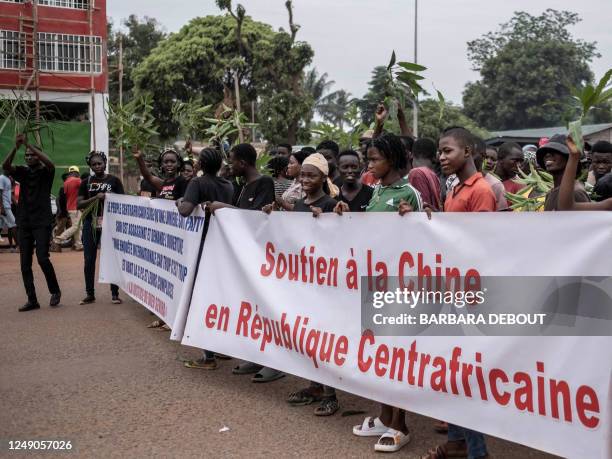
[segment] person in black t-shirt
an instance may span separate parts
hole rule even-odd
[[[316,217],[322,213],[329,213],[334,211],[337,201],[328,195],[330,185],[328,175],[328,163],[323,155],[316,153],[309,156],[303,161],[300,173],[300,180],[306,197],[297,201],[291,211],[296,212],[311,212]],[[298,406],[309,404],[319,401],[320,405],[313,411],[316,416],[331,416],[339,409],[335,388],[311,381],[310,386],[293,393],[288,397],[288,403]],[[273,205],[268,205],[263,210],[269,214],[273,209]]]
[[[261,210],[267,205],[275,201],[274,181],[271,177],[260,174],[256,167],[257,152],[251,144],[245,143],[232,146],[229,155],[231,174],[242,179],[246,182],[232,205],[217,201],[207,203],[207,208],[212,213],[221,208],[225,207],[252,210]],[[286,376],[282,372],[250,362],[244,362],[233,369],[233,374],[255,374],[252,380],[254,382],[270,382]]]
[[[99,202],[97,212],[92,211],[86,215],[83,221],[82,239],[84,251],[84,271],[86,291],[86,296],[80,303],[81,305],[95,302],[95,295],[94,282],[98,243],[101,239],[105,193],[124,194],[124,189],[121,181],[116,177],[106,173],[107,158],[104,152],[92,151],[85,160],[94,174],[81,181],[77,201],[77,208],[83,210],[95,201]],[[117,285],[111,284],[112,304],[118,304],[122,302],[119,297],[119,289]]]
[[[171,149],[165,150],[161,153],[158,160],[161,171],[164,178],[153,176],[145,164],[144,155],[134,146],[132,153],[138,164],[141,174],[145,180],[154,186],[157,191],[157,197],[162,199],[175,200],[175,201],[184,195],[188,182],[181,174],[183,164],[183,160],[177,152]]]
[[[229,157],[231,170],[231,174],[237,177],[242,178],[245,182],[241,190],[234,199],[233,206],[219,202],[213,202],[208,206],[213,214],[218,208],[229,207],[251,210],[262,210],[264,206],[275,201],[274,181],[271,177],[260,174],[256,167],[257,154],[253,146],[247,143],[242,143],[231,148]]]
[[[59,305],[61,298],[61,293],[55,272],[49,257],[49,248],[51,236],[52,216],[50,196],[55,172],[55,167],[51,160],[37,147],[28,144],[25,135],[18,135],[14,147],[3,163],[4,172],[20,183],[20,196],[17,209],[18,238],[20,247],[20,261],[22,276],[28,300],[26,304],[18,310],[22,312],[41,308],[36,295],[32,267],[32,259],[35,246],[37,260],[44,274],[51,297],[50,306],[54,307]],[[13,166],[12,162],[17,151],[23,144],[26,148],[25,157],[26,166]]]
[[[358,153],[352,150],[345,150],[338,155],[338,168],[343,183],[340,189],[340,193],[338,197],[339,206],[343,206],[345,211],[356,212],[364,212],[372,197],[374,190],[370,187],[361,183],[360,178],[360,159]]]
[[[205,174],[200,177],[196,177],[192,179],[188,185],[183,198],[178,199],[176,203],[179,213],[184,216],[189,216],[193,211],[197,205],[215,201],[227,204],[232,204],[234,189],[232,183],[227,179],[216,176],[223,162],[223,157],[220,152],[212,148],[206,148],[201,151],[199,160],[201,169]]]
[[[205,203],[214,201],[231,204],[234,190],[231,182],[225,178],[219,177],[217,175],[223,163],[223,157],[220,151],[210,148],[205,148],[200,152],[199,163],[204,175],[192,179],[188,186],[184,197],[176,201],[176,203],[179,213],[183,216],[189,216],[197,206]],[[195,368],[208,370],[212,370],[216,369],[218,365],[214,353],[205,349],[201,359],[185,361],[184,365],[189,368]],[[205,238],[208,228],[210,220],[210,215],[206,215],[202,239]],[[200,246],[200,257],[202,248]]]

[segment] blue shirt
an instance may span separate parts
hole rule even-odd
[[[4,175],[0,175],[0,190],[2,194],[2,203],[4,208],[9,209],[11,208],[11,196],[12,186],[9,178]]]

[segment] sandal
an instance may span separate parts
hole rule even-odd
[[[239,375],[252,374],[256,373],[262,369],[263,367],[260,365],[250,362],[245,362],[235,367],[232,371],[233,374]]]
[[[390,428],[386,432],[382,434],[377,442],[374,446],[375,451],[384,452],[397,452],[404,446],[410,442],[410,433],[404,434],[403,432]],[[382,444],[380,441],[385,438],[389,438],[393,439],[393,444]]]
[[[282,372],[268,367],[264,367],[254,375],[251,380],[254,383],[265,383],[274,381],[284,377],[286,375]]]
[[[156,329],[159,331],[171,331],[171,328],[165,323],[163,323],[163,325]]]
[[[291,393],[286,401],[291,405],[296,406],[305,406],[322,400],[322,389],[319,387],[310,387]]]
[[[353,427],[353,434],[357,436],[366,437],[375,436],[379,437],[387,431],[388,429],[380,420],[378,417],[374,418],[370,417],[366,417],[361,425],[357,425]]]
[[[438,445],[435,449],[428,451],[427,455],[422,456],[421,459],[436,459],[459,458],[468,458],[468,453],[466,443],[463,441],[458,441],[456,442],[448,442],[442,445]]]
[[[146,327],[149,328],[157,328],[161,327],[164,323],[164,322],[160,320],[156,320],[152,322]]]
[[[330,416],[337,412],[339,408],[339,403],[336,396],[332,397],[328,397],[323,399],[318,407],[314,411],[315,416]]]
[[[188,368],[208,370],[213,370],[217,369],[218,365],[217,361],[214,359],[199,359],[197,360],[188,360],[184,362],[184,366]]]

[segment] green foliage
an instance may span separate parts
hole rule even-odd
[[[35,103],[26,95],[17,93],[13,91],[13,97],[0,96],[0,119],[2,123],[0,126],[0,137],[7,127],[11,127],[13,131],[13,139],[19,134],[24,134],[28,137],[29,141],[33,141],[40,147],[44,147],[41,134],[44,133],[46,138],[50,139],[52,147],[54,142],[53,130],[50,127],[49,122],[56,116],[56,110],[52,107],[41,106],[37,117]]]
[[[175,99],[184,101],[200,98],[204,105],[224,103],[228,106],[233,106],[233,82],[234,74],[230,70],[240,55],[235,35],[236,22],[230,15],[200,17],[192,20],[177,32],[162,40],[157,47],[135,70],[134,77],[137,92],[151,94],[153,98],[154,113],[160,124],[160,135],[165,138],[175,136],[179,128],[172,118],[172,107]],[[262,49],[266,49],[275,33],[269,25],[253,21],[248,15],[242,25],[242,40],[244,47],[242,58],[244,68],[238,74],[242,102],[245,106],[256,98],[257,93],[253,73],[260,61],[258,57]]]
[[[505,194],[506,199],[510,201],[511,205],[510,208],[514,210],[527,211],[538,211],[543,209],[544,200],[543,197],[554,188],[553,178],[549,173],[537,170],[531,162],[530,165],[530,174],[526,174],[519,169],[520,178],[515,178],[514,182],[524,185],[520,192],[515,194],[507,192]]]
[[[233,143],[240,128],[247,128],[258,127],[257,123],[249,123],[245,114],[223,105],[223,110],[217,118],[204,118],[205,122],[209,123],[209,127],[203,132],[203,137],[207,138],[208,142],[214,145],[219,145],[224,142]]]
[[[593,76],[588,64],[597,55],[594,44],[573,38],[568,29],[580,21],[578,14],[548,9],[537,17],[524,12],[517,12],[510,21],[502,25],[498,31],[489,33],[478,39],[468,43],[468,56],[475,70],[480,71],[481,81],[467,84],[463,95],[464,113],[486,128],[499,130],[560,125],[576,116],[576,112],[569,103],[571,96],[570,90],[592,80]]]
[[[359,146],[359,139],[368,128],[362,121],[362,115],[356,103],[351,103],[344,115],[344,122],[348,125],[348,130],[344,130],[342,126],[337,125],[324,122],[314,123],[311,133],[315,135],[315,139],[317,143],[324,140],[332,140],[339,144],[341,149],[357,149]]]
[[[124,69],[123,80],[123,96],[125,101],[132,98],[134,84],[132,72],[151,52],[166,35],[155,18],[145,17],[141,19],[134,15],[130,15],[128,19],[124,20],[121,24],[124,30],[114,30],[112,22],[108,23],[108,33],[107,48],[108,64],[111,69],[109,73],[109,98],[114,103],[118,102],[119,80],[118,66],[119,62],[119,38],[122,37],[123,47],[123,65]]]
[[[153,108],[150,97],[144,96],[143,97],[135,98],[121,106],[118,104],[109,104],[106,110],[110,135],[116,146],[126,149],[136,146],[145,151],[158,148],[152,140],[158,135],[156,127],[156,121],[153,114]]]
[[[388,98],[391,94],[388,90],[391,78],[386,66],[378,66],[373,69],[371,78],[368,84],[369,90],[362,99],[357,102],[362,115],[362,120],[365,124],[369,125],[374,122],[376,108],[378,104]]]
[[[173,104],[171,113],[173,121],[179,126],[179,132],[185,136],[189,140],[204,139],[207,127],[211,123],[206,119],[211,116],[212,105],[203,105],[200,99],[192,99],[187,102],[177,101]]]
[[[584,141],[582,135],[582,123],[586,116],[595,106],[605,104],[612,99],[612,84],[610,81],[612,77],[612,69],[609,69],[597,85],[588,84],[582,88],[572,90],[572,94],[580,109],[580,117],[576,120],[569,123],[569,131],[579,150],[582,151],[584,147]]]
[[[473,120],[464,114],[460,107],[456,106],[449,102],[445,101],[442,109],[440,99],[434,99],[430,98],[419,102],[419,117],[418,124],[420,137],[426,137],[436,141],[443,130],[450,126],[463,126],[482,138],[487,138],[489,134]],[[406,118],[410,119],[411,113],[411,108],[406,113]]]
[[[293,41],[290,35],[284,32],[275,32],[269,25],[254,21],[246,14],[241,25],[241,51],[236,37],[237,21],[230,15],[221,16],[208,16],[193,19],[178,32],[161,41],[157,48],[135,69],[134,78],[138,94],[152,94],[154,113],[160,124],[160,133],[163,138],[175,136],[179,128],[172,116],[173,99],[186,101],[200,97],[202,104],[234,106],[233,91],[235,73],[229,69],[239,69],[238,76],[242,106],[247,107],[251,101],[259,100],[258,114],[262,132],[268,140],[286,139],[298,132],[312,112],[312,99],[300,91],[303,69],[312,61],[313,51],[307,43]]]
[[[350,93],[343,90],[339,90],[331,93],[324,97],[320,102],[318,108],[319,113],[325,121],[336,125],[339,129],[343,129],[343,124],[347,121],[347,117],[355,99],[352,98]]]

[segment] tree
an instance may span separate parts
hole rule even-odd
[[[438,139],[443,130],[451,126],[462,126],[469,130],[473,133],[485,139],[489,136],[488,132],[467,116],[463,112],[460,107],[454,105],[448,102],[446,102],[441,118],[440,115],[440,102],[435,99],[427,99],[419,102],[419,119],[418,123],[419,129],[419,136],[433,139],[434,141]],[[412,116],[411,111],[406,114],[408,119]]]
[[[257,90],[261,98],[259,122],[260,129],[268,141],[275,143],[285,140],[291,144],[295,144],[299,141],[308,141],[310,137],[308,126],[308,121],[312,119],[314,101],[303,89],[304,70],[311,63],[314,53],[311,47],[306,42],[296,41],[296,35],[300,26],[294,23],[292,1],[288,0],[284,3],[289,15],[289,25],[290,35],[282,29],[271,38],[269,46],[262,50],[261,63],[254,72],[254,77],[258,83]]]
[[[473,65],[473,69],[480,72],[481,80],[467,85],[463,95],[464,112],[486,128],[499,130],[562,125],[576,115],[571,103],[571,88],[583,85],[594,78],[588,64],[597,55],[595,44],[582,41],[573,37],[567,29],[581,21],[576,13],[548,9],[538,17],[524,12],[517,12],[510,21],[502,25],[498,31],[489,33],[478,39],[468,43],[468,56]]]
[[[210,16],[195,18],[177,32],[160,42],[158,46],[135,70],[134,77],[137,93],[147,93],[153,96],[154,113],[158,120],[161,137],[166,138],[176,135],[178,127],[172,117],[172,110],[175,100],[187,101],[198,99],[206,105],[235,108],[234,79],[238,74],[242,107],[250,107],[250,101],[259,101],[258,122],[265,137],[272,142],[290,138],[292,129],[295,138],[303,121],[309,117],[312,110],[312,101],[300,91],[304,68],[311,62],[313,51],[307,43],[293,42],[290,35],[283,31],[275,32],[270,25],[255,21],[246,14],[241,25],[242,53],[239,49],[236,37],[236,21],[230,14],[222,16]],[[241,63],[240,71],[235,74],[236,62],[240,57]]]
[[[387,68],[384,66],[377,66],[373,69],[371,79],[368,84],[368,90],[364,97],[357,102],[357,103],[362,115],[363,122],[369,126],[374,121],[374,116],[377,105],[383,101],[391,94],[388,93],[389,79]]]
[[[319,75],[315,67],[306,72],[302,84],[303,88],[303,92],[313,100],[313,110],[320,114],[320,110],[323,98],[329,91],[331,87],[335,82],[332,80],[328,80],[328,74],[326,73]]]
[[[346,120],[346,115],[350,108],[350,105],[356,100],[351,97],[351,94],[343,90],[339,90],[333,92],[322,98],[318,107],[318,111],[324,120],[329,122],[342,129],[343,125]]]
[[[119,59],[119,41],[121,36],[123,51],[123,88],[124,100],[130,99],[134,84],[132,77],[133,70],[146,58],[162,39],[166,36],[161,26],[156,19],[145,16],[142,20],[135,15],[130,15],[128,19],[124,20],[121,24],[127,31],[113,30],[111,21],[108,25],[108,63],[111,70],[109,77],[109,99],[114,103],[118,101],[119,83],[119,73],[118,69]]]

